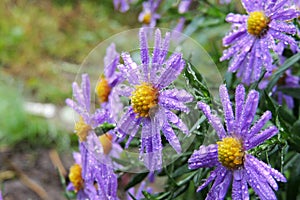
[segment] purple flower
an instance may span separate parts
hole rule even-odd
[[[143,2],[143,11],[139,14],[138,18],[139,22],[142,22],[145,26],[149,27],[153,27],[152,28],[156,26],[156,22],[160,17],[160,15],[156,13],[157,10],[161,2],[161,0],[149,0],[145,2]]]
[[[114,89],[116,85],[123,81],[123,79],[120,72],[117,72],[116,69],[119,62],[120,57],[118,52],[116,52],[115,45],[113,42],[106,50],[106,54],[104,58],[104,75],[101,75],[97,84],[95,91],[98,97],[99,102],[101,103],[101,107],[109,112],[111,120],[110,122],[114,123],[117,120],[118,116],[119,110],[122,110],[123,106],[118,95],[116,93]]]
[[[233,14],[231,13],[226,16],[226,21],[232,23],[232,30],[223,40],[223,46],[231,46],[226,50],[224,50],[223,55],[220,59],[222,61],[232,58],[228,70],[231,72],[237,72],[237,76],[242,79],[242,82],[248,85],[253,82],[257,81],[261,75],[262,65],[268,71],[272,71],[272,64],[273,60],[271,55],[270,50],[276,52],[276,44],[280,41],[289,44],[291,49],[298,49],[297,43],[292,36],[286,34],[295,34],[297,29],[293,24],[286,22],[299,16],[300,12],[293,7],[289,7],[288,1],[282,0],[254,1],[256,0],[243,0],[242,2],[248,14],[248,15]]]
[[[232,200],[245,199],[249,199],[248,188],[248,184],[261,199],[277,199],[272,189],[277,190],[278,186],[275,180],[283,182],[286,182],[285,177],[279,172],[268,165],[247,153],[247,151],[259,145],[268,139],[277,134],[278,130],[275,126],[270,126],[262,130],[262,129],[271,117],[271,111],[266,111],[257,122],[252,125],[258,104],[259,98],[259,93],[252,89],[245,100],[245,88],[241,85],[237,86],[235,94],[235,117],[234,115],[231,102],[225,85],[220,85],[220,97],[223,107],[226,129],[224,129],[221,119],[212,113],[209,106],[202,102],[198,102],[198,106],[203,112],[212,126],[215,130],[220,140],[215,144],[211,144],[207,146],[200,146],[199,150],[194,151],[194,152],[188,161],[190,169],[196,169],[206,167],[216,167],[210,174],[206,181],[196,190],[199,191],[206,187],[210,182],[214,182],[206,198],[211,200],[220,199],[224,199],[229,186],[232,182]]]
[[[187,12],[189,8],[191,3],[192,3],[192,0],[181,0],[178,6],[178,11],[181,15],[182,14]]]
[[[294,102],[293,97],[290,96],[285,94],[279,90],[277,89],[282,88],[298,88],[300,87],[299,84],[300,77],[292,75],[291,69],[288,69],[279,79],[277,83],[278,84],[274,86],[272,90],[272,96],[276,98],[279,104],[281,105],[285,102],[288,108],[293,109],[294,107]],[[269,79],[274,71],[277,69],[275,68],[272,72],[268,73],[265,74],[264,78],[265,79],[261,81],[259,85],[259,89],[265,89],[267,86],[269,82]]]
[[[121,12],[125,12],[129,10],[129,2],[130,4],[131,0],[113,0],[113,2],[115,10],[119,10]]]
[[[140,35],[140,45],[141,65],[137,65],[132,59],[128,53],[123,53],[122,57],[124,61],[124,65],[119,65],[118,68],[124,75],[131,86],[121,85],[120,94],[131,99],[131,103],[127,108],[126,112],[117,125],[118,135],[122,141],[128,134],[129,136],[126,146],[127,147],[142,125],[140,154],[147,168],[151,171],[162,168],[162,146],[160,133],[161,129],[167,140],[175,150],[179,153],[181,152],[181,145],[170,123],[176,126],[185,133],[188,134],[188,130],[186,126],[177,115],[170,110],[178,110],[184,112],[189,112],[189,108],[184,104],[192,101],[193,97],[184,90],[180,90],[172,87],[168,87],[180,74],[186,64],[184,60],[181,53],[174,53],[166,60],[170,36],[169,32],[162,41],[160,29],[157,29],[155,33],[155,43],[153,53],[151,60],[145,31],[141,28]]]

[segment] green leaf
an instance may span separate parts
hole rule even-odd
[[[280,88],[279,86],[278,90],[283,92],[285,94],[291,96],[295,98],[300,99],[300,88]]]
[[[147,177],[148,173],[139,173],[141,174],[134,175],[129,182],[125,188],[125,190],[127,190],[132,187],[136,185],[142,181]]]
[[[269,83],[267,89],[267,91],[271,92],[273,87],[275,86],[277,82],[284,72],[294,64],[299,61],[300,57],[300,52],[291,57],[287,59],[281,67],[272,75]]]
[[[211,101],[211,96],[209,91],[202,76],[194,66],[188,62],[187,61],[186,67],[184,70],[184,74],[186,78],[187,82],[187,84],[189,87],[190,92],[195,96],[197,101],[202,101],[208,103],[212,102]]]
[[[157,200],[157,198],[152,197],[148,192],[144,191],[142,191],[142,192],[144,196],[147,200]]]

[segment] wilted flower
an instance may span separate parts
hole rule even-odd
[[[125,12],[129,10],[129,3],[131,3],[131,0],[113,0],[113,2],[115,10],[119,10],[121,12]]]
[[[290,96],[285,94],[281,91],[280,92],[280,88],[298,88],[300,87],[299,84],[300,77],[292,75],[292,73],[291,69],[288,69],[279,79],[277,82],[277,84],[273,87],[272,92],[272,96],[275,97],[280,105],[283,105],[284,102],[284,100],[288,108],[293,109],[294,107],[294,102],[293,97]],[[274,71],[277,69],[275,68],[272,72],[268,73],[266,73],[264,78],[263,81],[260,82],[259,87],[261,89],[265,89],[267,86],[269,82],[269,79]]]
[[[189,112],[189,108],[184,104],[192,101],[193,97],[184,90],[179,90],[175,88],[167,88],[179,75],[185,66],[185,62],[182,58],[182,53],[174,53],[166,60],[169,44],[170,34],[167,33],[165,39],[161,42],[161,34],[160,30],[156,30],[155,35],[155,44],[151,61],[145,32],[143,28],[140,32],[140,52],[142,64],[138,65],[133,61],[128,53],[123,53],[122,57],[124,61],[124,65],[119,65],[118,68],[126,77],[131,87],[122,84],[121,95],[126,96],[131,99],[131,104],[127,108],[126,112],[117,125],[118,136],[123,139],[128,135],[130,135],[126,145],[127,147],[136,134],[142,124],[140,154],[143,158],[145,155],[144,163],[151,172],[162,167],[162,145],[160,133],[161,130],[172,147],[179,153],[181,152],[181,146],[179,141],[170,124],[171,123],[187,134],[188,130],[186,126],[177,115],[170,110],[177,110],[185,112]]]
[[[143,3],[143,11],[139,14],[138,18],[139,22],[142,22],[145,26],[149,27],[153,27],[152,28],[156,26],[156,22],[160,17],[160,15],[156,13],[157,10],[161,2],[161,0],[149,0],[144,2]]]
[[[290,45],[291,49],[298,49],[297,44],[293,37],[286,34],[295,34],[297,29],[293,24],[286,22],[298,17],[300,13],[293,7],[289,7],[288,1],[277,0],[273,1],[264,1],[242,0],[243,5],[249,15],[231,14],[233,13],[227,14],[226,21],[232,23],[232,31],[223,40],[223,45],[229,48],[223,52],[223,56],[219,59],[223,61],[232,57],[228,70],[231,72],[237,72],[237,76],[240,77],[245,84],[249,84],[258,80],[261,75],[262,66],[264,66],[267,71],[272,71],[272,64],[273,60],[270,51],[273,50],[276,54],[276,43],[280,41]]]
[[[206,187],[210,182],[214,182],[206,198],[212,200],[219,199],[223,200],[232,181],[232,200],[245,199],[249,199],[248,188],[248,183],[257,195],[262,199],[277,199],[272,189],[277,190],[278,186],[275,180],[283,182],[286,182],[285,177],[279,172],[253,156],[247,153],[247,151],[257,146],[273,136],[279,132],[275,126],[270,126],[262,131],[262,129],[271,117],[271,111],[266,111],[258,121],[251,127],[254,119],[259,99],[259,93],[254,90],[250,91],[245,101],[245,88],[241,85],[237,85],[235,96],[235,117],[233,112],[227,89],[225,85],[220,85],[220,96],[223,108],[226,127],[225,130],[220,118],[212,113],[209,106],[201,102],[198,103],[199,108],[203,111],[209,122],[215,130],[220,140],[217,144],[213,144],[206,146],[201,146],[199,150],[194,151],[188,162],[190,170],[199,168],[216,166],[204,183],[196,190],[199,191]]]

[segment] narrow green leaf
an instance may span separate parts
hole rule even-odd
[[[125,188],[125,190],[127,190],[132,187],[136,185],[142,181],[147,177],[148,173],[148,172],[146,173],[142,173],[134,175],[129,182]]]

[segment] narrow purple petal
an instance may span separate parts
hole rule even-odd
[[[266,111],[261,117],[252,127],[250,130],[248,135],[246,135],[246,138],[250,138],[256,135],[263,127],[272,117],[272,113],[270,111]]]
[[[141,29],[139,36],[140,36],[140,54],[142,63],[144,78],[146,80],[148,80],[149,70],[149,53],[147,40],[146,31],[145,33],[144,29]]]
[[[182,58],[182,54],[180,53],[175,53],[164,63],[166,64],[166,68],[164,72],[161,75],[155,84],[157,87],[157,88],[161,89],[164,88],[170,84],[179,76],[185,65],[185,61]]]
[[[133,61],[130,55],[131,54],[126,53],[122,53],[121,55],[124,62],[124,65],[118,65],[118,68],[123,75],[125,77],[126,77],[130,84],[136,85],[139,84],[139,73],[137,64]]]
[[[181,0],[180,4],[178,6],[178,13],[182,14],[188,11],[190,5],[192,1],[193,0]]]
[[[247,32],[247,28],[244,26],[240,26],[238,30],[235,30],[231,32],[223,38],[223,45],[226,46],[230,45],[231,44],[242,37],[244,37],[244,36]]]
[[[104,73],[105,77],[109,79],[114,75],[116,68],[119,63],[120,56],[119,53],[116,52],[115,45],[113,42],[108,48],[107,48],[105,57],[104,58]]]
[[[246,177],[244,169],[238,169],[233,172],[233,176],[232,193],[232,199],[234,200],[238,200],[242,199],[245,200],[249,200],[248,185],[247,187]]]
[[[161,92],[160,91],[160,95],[162,95],[166,97],[170,98],[183,102],[188,103],[186,102],[191,102],[193,100],[193,96],[190,94],[185,90],[181,90],[174,88],[172,89],[165,90]]]
[[[216,131],[218,135],[219,138],[222,139],[225,137],[226,137],[226,133],[222,123],[220,119],[221,118],[219,118],[211,113],[210,107],[204,103],[200,102],[198,102],[198,106],[203,112],[207,118],[209,122],[213,127]]]
[[[233,114],[231,101],[230,101],[227,89],[225,85],[221,85],[219,89],[220,97],[222,104],[224,112],[225,119],[227,130],[228,133],[232,133],[234,130],[234,116]]]
[[[187,127],[183,121],[175,114],[171,111],[167,110],[165,110],[167,116],[167,120],[173,124],[186,134],[189,134],[189,131]]]
[[[241,119],[239,122],[241,136],[243,137],[247,134],[248,130],[251,125],[255,115],[257,109],[259,98],[259,94],[257,91],[253,90],[252,89],[249,93],[245,103],[241,118]]]
[[[205,145],[200,146],[199,150],[195,150],[189,160],[188,159],[189,169],[196,169],[206,167],[212,167],[218,165],[219,161],[218,160],[218,148],[217,144],[210,144],[212,145],[204,146]]]
[[[242,0],[243,7],[245,8],[248,13],[259,10],[262,10],[262,7],[259,6],[261,6],[260,2],[262,1],[258,0]]]
[[[216,169],[211,172],[210,173],[209,177],[206,179],[204,183],[197,188],[197,192],[201,191],[203,189],[208,186],[208,184],[212,182],[217,176],[217,173],[218,175],[220,171],[225,171],[226,169],[220,165],[217,167],[216,168]]]
[[[269,24],[268,26],[276,31],[283,32],[290,34],[295,34],[296,32],[296,28],[293,24],[289,24],[281,21],[276,20],[272,20]]]
[[[271,71],[273,67],[272,62],[273,64],[273,61],[272,56],[271,56],[269,47],[273,46],[272,42],[274,41],[272,39],[271,41],[267,40],[261,39],[259,43],[260,43],[260,52],[256,53],[258,54],[262,54],[261,57],[262,60],[265,67],[266,67],[267,71]],[[270,44],[271,42],[271,45]]]
[[[83,94],[85,107],[88,112],[90,111],[91,94],[90,93],[90,82],[88,74],[83,74],[82,77],[81,89]]]
[[[247,21],[248,16],[246,15],[236,14],[230,13],[227,15],[225,20],[230,23],[245,23],[246,19]]]
[[[134,88],[128,87],[127,85],[123,84],[119,84],[119,85],[113,88],[113,89],[117,95],[118,94],[120,96],[130,97],[131,96],[133,91],[134,91]]]
[[[249,138],[249,139],[244,142],[244,146],[245,150],[248,150],[259,145],[265,141],[266,140],[272,137],[278,133],[278,129],[274,126],[272,126],[261,132],[261,133]]]
[[[241,119],[244,104],[245,94],[245,89],[243,85],[241,84],[240,84],[236,87],[235,96],[235,124],[237,129],[238,123]]]
[[[270,29],[269,32],[274,38],[279,40],[285,42],[290,45],[291,48],[297,48],[297,44],[293,37],[289,36],[277,31]]]
[[[228,170],[224,171],[221,171],[221,173],[219,172],[212,187],[207,195],[206,199],[209,200],[224,199],[226,195],[228,188],[231,183],[232,177],[232,172]]]
[[[118,133],[117,133],[121,139],[125,139],[123,138],[127,135],[131,135],[132,133],[132,132],[136,131],[136,127],[139,126],[140,120],[140,118],[136,118],[136,114],[133,112],[132,108],[131,108],[127,110],[127,111],[120,120],[117,125],[117,129]]]
[[[159,29],[158,28],[155,32],[155,39],[154,46],[153,55],[152,62],[153,64],[157,64],[160,58],[161,48],[161,33]],[[153,69],[153,66],[152,67]]]
[[[272,20],[277,20],[286,21],[296,18],[300,16],[300,12],[298,10],[294,9],[284,9],[280,11],[273,14],[271,17]]]
[[[256,194],[262,199],[277,199],[273,191],[266,180],[258,174],[254,168],[251,165],[250,161],[249,161],[246,159],[244,163],[245,170],[247,175],[247,180],[248,184],[252,187]]]
[[[160,65],[164,62],[166,57],[168,53],[168,52],[170,41],[171,36],[169,32],[168,31],[165,35],[165,37],[162,44],[162,50],[160,52],[159,59],[160,57],[158,64],[160,64]]]
[[[172,128],[168,122],[164,123],[164,124],[162,128],[163,133],[167,140],[174,149],[178,154],[181,153],[181,146],[178,138],[174,132]]]
[[[182,102],[175,99],[166,97],[162,95],[160,95],[158,99],[158,104],[169,110],[179,110],[187,113],[189,112],[189,108]]]

